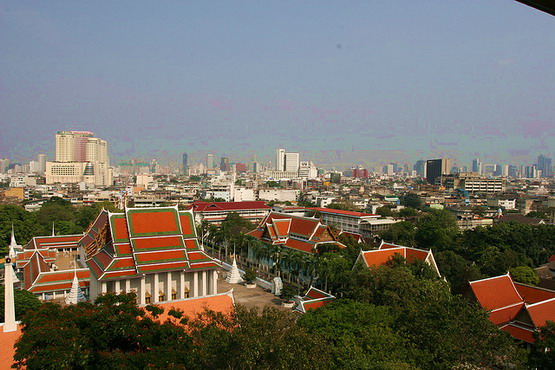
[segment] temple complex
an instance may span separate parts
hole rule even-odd
[[[147,304],[217,294],[217,268],[220,266],[199,248],[192,211],[179,211],[177,207],[159,207],[157,208],[128,208],[122,213],[113,213],[102,211],[79,242],[80,246],[80,260],[91,270],[89,299],[93,300],[100,294],[108,292],[133,292],[137,294],[139,304]]]

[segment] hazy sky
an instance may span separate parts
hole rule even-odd
[[[322,164],[427,158],[438,155],[453,155],[465,160],[478,155],[487,160],[527,161],[540,153],[555,154],[555,18],[511,0],[303,1],[11,1],[0,1],[0,155],[24,160],[42,151],[53,155],[55,130],[86,129],[109,141],[111,156],[115,159],[136,157],[141,158],[177,159],[184,150],[196,160],[209,151],[239,161],[251,160],[256,152],[259,160],[272,159],[276,146],[303,152],[303,157]]]

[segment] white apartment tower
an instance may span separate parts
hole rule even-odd
[[[285,149],[281,148],[279,149],[277,149],[276,156],[276,168],[275,166],[276,171],[284,171],[285,159],[285,153],[286,155]]]

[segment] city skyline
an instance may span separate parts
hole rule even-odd
[[[550,104],[555,98],[553,62],[555,52],[546,46],[555,43],[555,25],[551,16],[513,1],[498,0],[485,3],[411,2],[372,3],[304,2],[300,4],[274,3],[164,4],[153,9],[146,3],[63,4],[6,1],[0,8],[0,48],[9,51],[0,62],[0,108],[3,131],[0,140],[0,157],[29,160],[39,153],[53,154],[51,133],[60,130],[91,130],[111,143],[110,154],[116,161],[131,158],[152,158],[179,163],[184,147],[193,163],[210,152],[243,162],[273,160],[275,148],[285,147],[324,166],[337,166],[446,157],[458,158],[466,163],[479,156],[485,162],[528,164],[541,154],[554,158],[555,110]]]

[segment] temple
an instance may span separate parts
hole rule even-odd
[[[98,295],[108,292],[136,292],[139,304],[145,304],[217,294],[217,269],[219,265],[199,248],[192,211],[179,211],[177,207],[159,207],[157,208],[127,208],[124,213],[113,213],[102,211],[79,242],[80,246],[80,261],[85,262],[91,272],[90,281],[90,299],[94,300]]]
[[[402,256],[408,263],[418,260],[422,261],[428,264],[439,277],[441,277],[440,273],[431,250],[425,250],[388,243],[382,242],[377,250],[360,251],[360,253],[354,265],[361,263],[367,267],[378,267],[384,265],[396,255]]]

